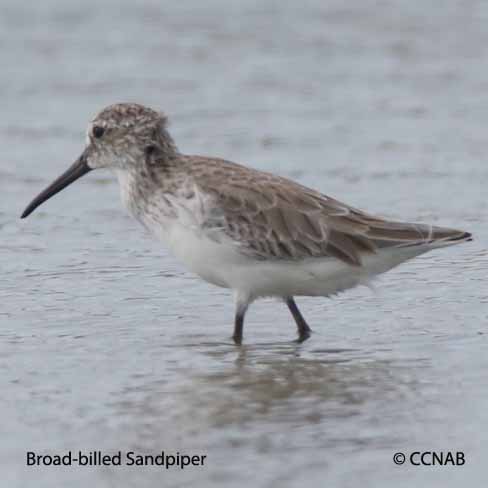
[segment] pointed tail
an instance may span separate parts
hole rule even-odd
[[[449,228],[439,227],[425,224],[394,222],[385,222],[387,221],[371,226],[368,234],[378,248],[395,247],[426,246],[431,248],[448,246],[472,240],[472,234],[465,231]]]

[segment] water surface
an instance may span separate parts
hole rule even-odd
[[[163,486],[339,487],[484,486],[488,453],[487,322],[487,185],[488,55],[487,4],[479,0],[435,4],[367,0],[347,5],[339,1],[155,2],[59,2],[49,0],[35,3],[3,2],[0,8],[1,76],[0,247],[0,382],[0,455],[3,484],[10,487]],[[382,215],[464,228],[476,234],[475,242],[425,255],[379,278],[374,289],[357,288],[332,299],[300,299],[299,306],[316,333],[303,345],[294,345],[294,324],[283,305],[269,300],[255,304],[248,314],[243,348],[231,344],[233,305],[229,292],[204,284],[186,271],[121,210],[116,183],[108,173],[92,173],[43,206],[25,222],[17,219],[27,203],[81,153],[86,122],[104,105],[119,101],[136,101],[164,109],[172,118],[172,133],[183,152],[224,157],[293,178],[354,205]],[[73,449],[207,454],[207,466],[180,471],[157,468],[26,468],[25,451],[62,452]],[[394,466],[393,453],[417,450],[464,451],[465,467]]]

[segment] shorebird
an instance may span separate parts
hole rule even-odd
[[[34,199],[20,217],[25,218],[42,203],[91,170],[102,168],[113,169],[119,181],[122,201],[127,210],[150,231],[163,241],[172,252],[193,272],[212,284],[233,290],[236,303],[233,338],[236,344],[242,343],[244,317],[250,304],[260,297],[277,297],[286,303],[296,323],[300,343],[310,337],[311,330],[295,303],[294,296],[330,296],[360,284],[367,284],[374,276],[387,271],[403,262],[433,249],[463,242],[472,239],[468,232],[423,224],[392,221],[371,215],[288,179],[218,158],[184,155],[177,148],[168,131],[168,118],[163,114],[138,104],[122,103],[105,107],[88,126],[86,147],[74,164]]]

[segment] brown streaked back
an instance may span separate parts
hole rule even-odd
[[[384,248],[424,245],[447,245],[470,239],[470,234],[463,231],[421,224],[390,221],[370,215],[311,189],[284,178],[219,159],[194,156],[186,156],[186,169],[202,192],[212,195],[219,210],[219,218],[209,218],[205,225],[210,228],[220,226],[227,235],[238,244],[243,252],[258,259],[299,260],[316,257],[334,257],[352,265],[360,266],[362,255],[375,253]]]

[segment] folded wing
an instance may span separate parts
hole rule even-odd
[[[233,163],[218,167],[221,184],[215,185],[216,178],[208,178],[208,165],[205,173],[196,171],[197,185],[206,193],[212,196],[217,210],[204,225],[210,228],[219,226],[224,233],[234,241],[241,251],[258,259],[299,260],[318,257],[333,257],[355,266],[361,266],[363,255],[374,253],[386,247],[423,245],[431,243],[469,239],[469,234],[456,230],[420,224],[389,221],[370,215],[287,179],[263,172],[258,172]]]

